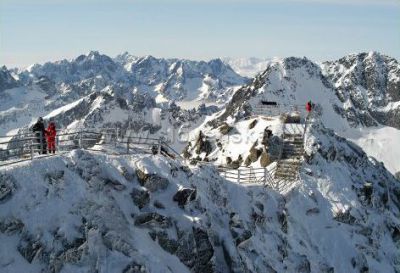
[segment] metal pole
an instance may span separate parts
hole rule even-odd
[[[34,158],[34,152],[33,148],[34,144],[33,145],[33,140],[31,140],[30,143],[31,145],[30,146],[31,160],[35,159]]]
[[[82,148],[82,128],[79,133],[79,148]]]
[[[129,154],[129,142],[130,138],[128,136],[127,138],[127,154]]]
[[[115,147],[117,147],[118,136],[119,132],[118,127],[116,127],[115,132]]]
[[[159,139],[158,142],[158,153],[160,156],[161,152],[161,139]]]
[[[267,168],[264,168],[264,185],[268,184],[267,183]]]
[[[57,134],[56,139],[56,149],[58,152],[59,148],[59,137]]]
[[[43,142],[43,132],[40,131],[39,136],[40,134],[40,152],[38,153],[43,154],[44,143]]]

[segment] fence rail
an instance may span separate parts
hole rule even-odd
[[[159,138],[128,136],[120,136],[118,129],[112,128],[92,129],[61,133],[56,136],[56,147],[57,153],[69,151],[79,148],[94,150],[109,145],[114,146],[119,153],[129,154],[138,152],[138,151],[155,154],[160,154],[174,158],[181,158],[181,155],[166,143],[163,139]],[[48,151],[45,138],[40,132],[31,132],[5,136],[0,136],[0,167],[6,165],[14,164],[21,161],[32,160],[39,157],[43,157]]]
[[[262,184],[265,186],[275,187],[275,181],[273,177],[273,174],[275,170],[275,167],[271,169],[265,168],[251,168],[253,167],[245,168],[241,168],[235,169],[224,167],[218,167],[218,170],[221,176],[231,181],[239,184],[250,183],[255,183]]]

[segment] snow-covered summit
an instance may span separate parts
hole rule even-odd
[[[227,89],[244,83],[246,79],[236,73],[227,65],[218,59],[207,62],[156,58],[152,56],[138,57],[133,56],[126,52],[113,59],[95,50],[74,59],[46,63],[42,65],[37,64],[21,72],[19,76],[24,84],[29,84],[37,78],[45,76],[58,84],[57,88],[62,92],[62,85],[66,85],[70,88],[75,89],[85,83],[90,90],[99,91],[108,85],[119,86],[129,89],[137,88],[168,100],[177,100],[214,99],[220,95]]]
[[[229,64],[232,68],[235,71],[239,74],[248,77],[253,77],[257,75],[259,73],[265,70],[268,64],[271,60],[272,59],[266,59],[268,58],[262,59],[253,57],[247,58],[232,58],[226,57],[222,59],[225,63]]]
[[[8,70],[6,66],[2,66],[0,69],[0,92],[4,90],[13,88],[18,86],[18,84],[16,80],[12,75],[10,71]]]
[[[376,52],[367,53],[353,54],[342,58],[336,61],[326,62],[322,64],[324,73],[330,81],[334,84],[336,93],[339,99],[348,106],[346,110],[346,116],[362,115],[364,124],[370,125],[379,123],[400,129],[399,119],[400,95],[400,65],[397,60]]]

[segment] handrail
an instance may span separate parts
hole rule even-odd
[[[226,179],[233,180],[240,184],[245,183],[261,183],[265,186],[275,187],[275,181],[273,177],[273,173],[276,169],[276,166],[271,169],[267,168],[261,168],[263,167],[255,168],[251,167],[234,169],[226,166],[218,166],[217,169],[220,173],[220,175]]]
[[[77,148],[82,148],[86,149],[91,146],[98,145],[121,144],[126,145],[127,154],[129,154],[130,150],[143,149],[149,149],[151,153],[163,154],[172,157],[176,156],[182,159],[182,156],[162,139],[161,138],[125,136],[121,139],[118,136],[118,129],[115,133],[101,132],[97,132],[86,130],[80,130],[78,131],[61,133],[56,136],[57,150],[68,151]],[[43,142],[36,140],[42,139],[42,135],[38,136],[33,132],[7,136],[11,140],[4,142],[0,142],[0,144],[6,145],[6,149],[0,149],[0,167],[21,162],[20,160],[9,162],[12,158],[18,159],[28,155],[31,155],[29,160],[33,160],[35,157],[34,153],[43,151]],[[10,147],[10,144],[18,145],[14,147]],[[88,142],[92,142],[87,148]],[[68,142],[72,142],[72,144],[68,144]],[[129,146],[133,144],[133,148]],[[101,138],[105,136],[106,139]],[[149,146],[147,147],[140,147],[142,146]],[[24,143],[22,144],[16,144],[17,143]],[[101,137],[95,137],[94,135]],[[111,138],[106,137],[111,136]]]

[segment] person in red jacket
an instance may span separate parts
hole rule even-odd
[[[308,101],[306,105],[306,110],[309,114],[311,112],[313,107],[312,106],[312,102],[310,101]]]
[[[49,154],[50,153],[53,152],[51,153],[55,154],[55,150],[56,134],[56,128],[54,122],[50,122],[47,129],[46,130],[47,146]]]

